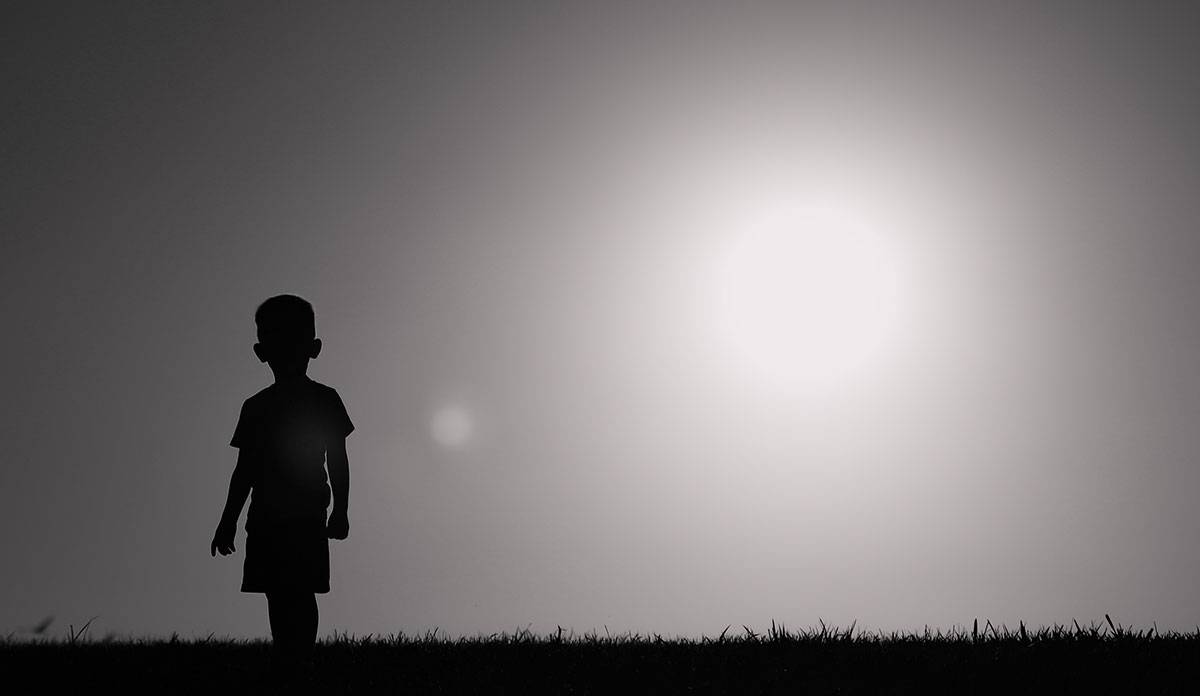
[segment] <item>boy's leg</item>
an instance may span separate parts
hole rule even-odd
[[[303,620],[301,628],[303,639],[306,645],[310,647],[315,644],[318,630],[319,616],[317,601],[314,593],[309,592],[298,596],[298,614]]]
[[[291,641],[293,633],[289,625],[291,614],[288,607],[287,594],[279,593],[267,593],[268,611],[272,639],[274,644],[277,648],[286,648]]]
[[[311,593],[281,592],[267,594],[269,619],[274,643],[280,648],[301,650],[310,649],[315,643],[318,626],[319,617],[315,594]]]

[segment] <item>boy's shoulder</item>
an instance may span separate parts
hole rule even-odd
[[[307,381],[309,387],[315,390],[324,391],[324,392],[336,394],[336,390],[332,387],[310,379]]]
[[[340,404],[341,400],[340,396],[334,388],[311,379],[305,383],[304,387],[311,396],[323,401],[332,401]]]
[[[272,384],[265,387],[243,401],[244,403],[249,404],[263,401],[269,398],[275,385]]]
[[[243,406],[248,409],[267,407],[282,400],[291,400],[298,396],[303,399],[315,398],[322,401],[328,400],[340,403],[340,396],[334,388],[307,378],[303,383],[282,387],[278,384],[272,384],[260,390],[245,400]]]

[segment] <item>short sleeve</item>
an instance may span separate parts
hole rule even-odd
[[[243,448],[250,442],[253,425],[253,418],[251,414],[250,402],[247,401],[243,403],[230,445],[236,448]]]
[[[331,389],[330,392],[329,409],[330,435],[335,438],[339,439],[343,439],[353,432],[355,427],[351,420],[341,399],[335,390]]]

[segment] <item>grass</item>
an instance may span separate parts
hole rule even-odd
[[[1118,625],[1106,616],[1106,622],[1032,629],[974,623],[970,628],[909,634],[866,632],[824,625],[792,632],[775,623],[767,633],[727,629],[715,638],[683,639],[649,635],[572,634],[561,629],[547,636],[528,631],[451,639],[432,631],[420,636],[335,636],[319,642],[309,662],[277,655],[268,641],[215,639],[88,639],[85,627],[59,640],[0,639],[0,671],[6,684],[24,685],[8,694],[118,689],[127,693],[577,693],[849,693],[944,692],[948,693],[1112,691],[1119,688],[1139,693],[1178,692],[1177,684],[1195,684],[1200,672],[1200,633],[1160,633],[1155,627],[1139,630]]]

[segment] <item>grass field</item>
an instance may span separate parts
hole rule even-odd
[[[582,694],[663,693],[939,693],[1127,691],[1134,693],[1180,693],[1195,688],[1200,671],[1200,631],[1184,634],[1125,628],[1106,620],[1103,624],[1060,626],[1038,629],[995,627],[988,622],[961,630],[912,634],[875,634],[825,626],[792,632],[779,625],[761,635],[744,628],[711,638],[671,639],[659,636],[554,633],[543,637],[522,629],[510,634],[448,639],[431,632],[423,636],[339,636],[319,642],[310,661],[279,656],[268,641],[152,639],[96,641],[75,633],[61,640],[29,640],[11,636],[0,641],[0,672],[6,694],[107,692],[134,693],[564,693]]]

